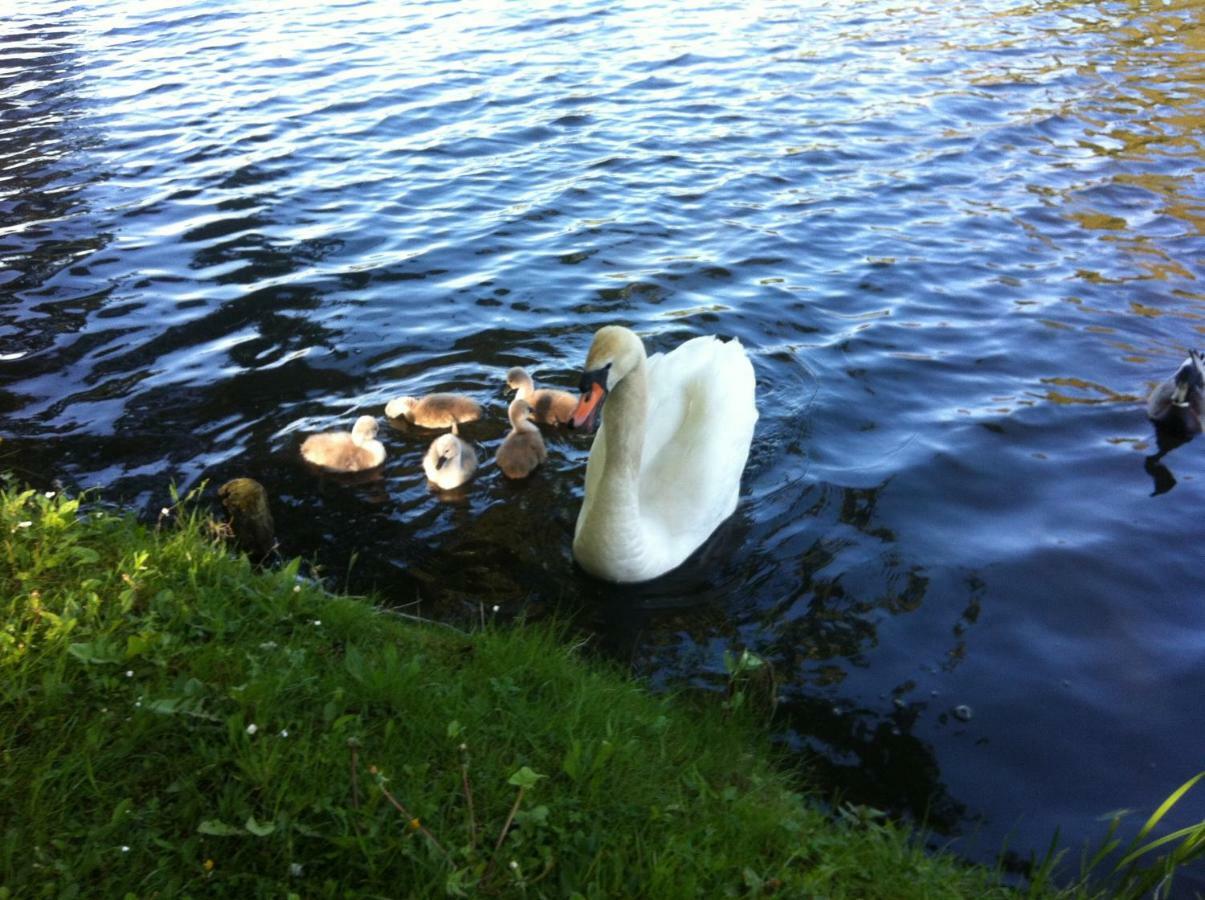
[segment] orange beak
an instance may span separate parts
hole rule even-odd
[[[589,432],[593,431],[596,425],[606,391],[601,383],[594,381],[589,386],[588,392],[584,391],[580,397],[577,405],[570,418],[571,427]]]

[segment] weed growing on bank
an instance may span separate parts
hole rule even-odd
[[[333,597],[297,577],[298,563],[262,573],[212,540],[206,518],[188,511],[154,529],[113,511],[81,508],[77,499],[6,488],[0,496],[0,896],[181,896],[427,897],[460,896],[569,897],[987,897],[1010,895],[996,873],[928,854],[908,831],[873,816],[826,817],[775,770],[756,728],[729,704],[652,695],[618,672],[580,659],[548,629],[516,628],[465,635],[392,617],[360,598]]]

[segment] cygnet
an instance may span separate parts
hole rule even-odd
[[[312,435],[301,445],[301,454],[305,460],[322,468],[338,472],[359,472],[377,467],[384,461],[386,453],[383,444],[375,439],[379,425],[374,417],[365,415],[358,418],[351,432],[331,432]]]
[[[546,459],[546,451],[540,431],[530,420],[532,409],[531,404],[517,396],[508,407],[508,414],[513,429],[498,450],[496,460],[504,475],[513,479],[526,477]]]
[[[533,417],[536,422],[557,425],[564,425],[568,423],[577,405],[578,399],[574,394],[565,391],[550,389],[536,389],[530,375],[521,367],[513,367],[507,373],[507,387],[518,391],[517,396],[529,403],[533,410]]]
[[[442,490],[452,490],[464,484],[474,475],[478,462],[475,449],[454,433],[439,436],[431,444],[423,460],[423,467],[429,481]]]
[[[475,421],[482,415],[479,403],[464,395],[449,393],[434,393],[421,397],[403,396],[390,401],[385,408],[385,414],[391,418],[401,418],[415,425],[430,428],[448,428],[460,423]]]

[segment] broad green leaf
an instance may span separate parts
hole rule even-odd
[[[545,778],[546,776],[535,772],[527,766],[523,766],[508,779],[508,783],[514,786],[526,789],[534,787],[538,780]]]
[[[228,825],[220,820],[205,820],[200,823],[197,829],[199,833],[216,836],[236,836],[245,834],[244,830],[236,826]]]

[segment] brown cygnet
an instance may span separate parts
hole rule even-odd
[[[507,373],[507,387],[518,391],[517,396],[530,404],[533,410],[534,421],[544,424],[563,425],[568,423],[578,402],[577,396],[569,392],[551,389],[536,389],[530,375],[521,367],[513,367]]]
[[[390,401],[385,408],[385,414],[391,418],[402,418],[411,423],[426,428],[448,428],[460,423],[475,421],[481,417],[481,410],[479,404],[471,398],[464,395],[449,393],[435,393],[420,397],[403,396]]]
[[[510,478],[526,478],[546,459],[546,451],[542,437],[537,427],[530,419],[532,408],[528,402],[518,397],[509,405],[508,414],[513,430],[506,438],[497,453],[496,460],[504,475]]]
[[[366,415],[358,418],[351,432],[331,432],[312,435],[301,445],[301,455],[309,462],[322,468],[339,472],[360,472],[377,467],[384,461],[386,453],[383,444],[375,439],[378,428],[376,418]]]

